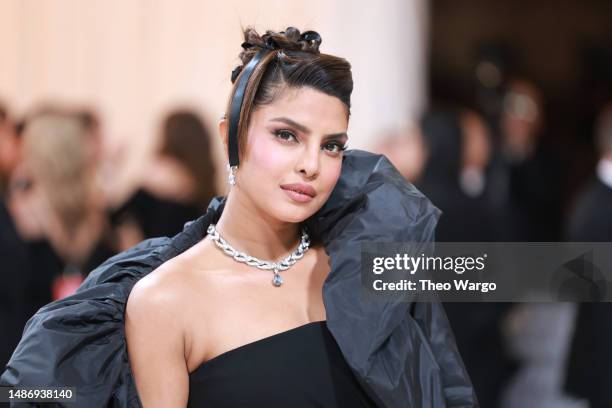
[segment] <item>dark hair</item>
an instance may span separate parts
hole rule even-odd
[[[1,124],[8,118],[8,114],[7,109],[3,106],[1,102],[0,103],[0,124]]]
[[[232,82],[234,86],[230,94],[226,117],[230,122],[230,105],[242,70],[261,48],[272,50],[263,57],[254,70],[246,87],[238,124],[238,142],[240,155],[244,150],[245,140],[251,112],[257,107],[272,103],[281,92],[288,88],[309,87],[339,99],[346,106],[347,116],[350,115],[350,100],[353,84],[350,64],[346,59],[318,52],[322,37],[312,30],[302,33],[292,26],[281,32],[267,31],[261,37],[254,28],[244,29],[243,51],[238,55],[242,63],[232,71]]]
[[[198,115],[188,110],[176,110],[167,115],[162,126],[162,144],[160,153],[174,158],[184,166],[194,178],[196,182],[195,200],[198,205],[207,206],[209,202],[216,194],[215,181],[215,169],[212,158],[209,132]]]

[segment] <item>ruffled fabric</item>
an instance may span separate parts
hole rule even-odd
[[[361,296],[361,244],[370,242],[383,243],[413,243],[407,246],[412,255],[432,252],[435,228],[440,212],[425,196],[403,178],[384,156],[354,150],[343,163],[343,174],[327,203],[310,222],[313,230],[320,234],[331,263],[331,271],[323,288],[328,325],[349,364],[364,387],[371,390],[372,396],[381,407],[477,407],[476,397],[458,351],[441,303],[423,302],[408,302],[404,299],[373,301]]]
[[[361,296],[361,244],[365,242],[416,242],[415,253],[429,251],[440,212],[413,186],[405,181],[384,156],[356,150],[345,152],[340,180],[324,207],[305,223],[315,239],[321,240],[330,259],[331,271],[323,286],[323,295],[329,328],[355,375],[369,395],[382,407],[478,407],[476,397],[458,352],[443,309],[439,303],[411,302],[396,300],[373,301]],[[205,215],[187,225],[183,232],[174,237],[149,240],[108,260],[89,275],[76,294],[43,307],[29,320],[21,340],[0,380],[0,385],[9,386],[45,385],[75,387],[78,400],[67,407],[141,407],[128,359],[124,328],[125,308],[129,294],[135,283],[163,263],[194,245],[204,237],[209,224],[217,221],[223,209],[224,199],[219,197],[212,201]]]

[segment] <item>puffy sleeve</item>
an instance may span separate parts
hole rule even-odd
[[[63,386],[75,388],[76,403],[65,403],[70,407],[140,407],[128,360],[124,329],[124,312],[129,293],[136,282],[162,262],[160,254],[169,238],[158,238],[142,242],[137,246],[108,260],[92,272],[74,295],[51,303],[41,308],[27,323],[22,338],[0,378],[0,386]]]
[[[328,325],[347,361],[358,379],[381,407],[478,407],[472,385],[463,364],[442,305],[438,302],[413,302],[404,300],[370,299],[361,295],[361,247],[362,243],[381,242],[391,243],[412,242],[412,254],[431,253],[435,229],[440,212],[425,196],[403,178],[385,157],[353,149],[344,156],[342,175],[330,199],[308,224],[315,236],[322,240],[331,263],[331,271],[325,283],[323,291]]]

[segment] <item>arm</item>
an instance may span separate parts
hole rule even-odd
[[[165,407],[185,407],[188,401],[189,385],[188,371],[185,358],[183,326],[180,319],[181,314],[178,306],[180,305],[178,291],[173,290],[153,274],[141,280],[135,285],[130,295],[126,309],[125,328],[129,359],[140,399],[144,408]]]

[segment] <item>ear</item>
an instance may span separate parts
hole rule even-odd
[[[225,154],[225,158],[229,157],[228,144],[228,124],[227,120],[224,115],[224,117],[222,117],[218,123],[218,127],[219,135],[221,139],[221,141]]]

